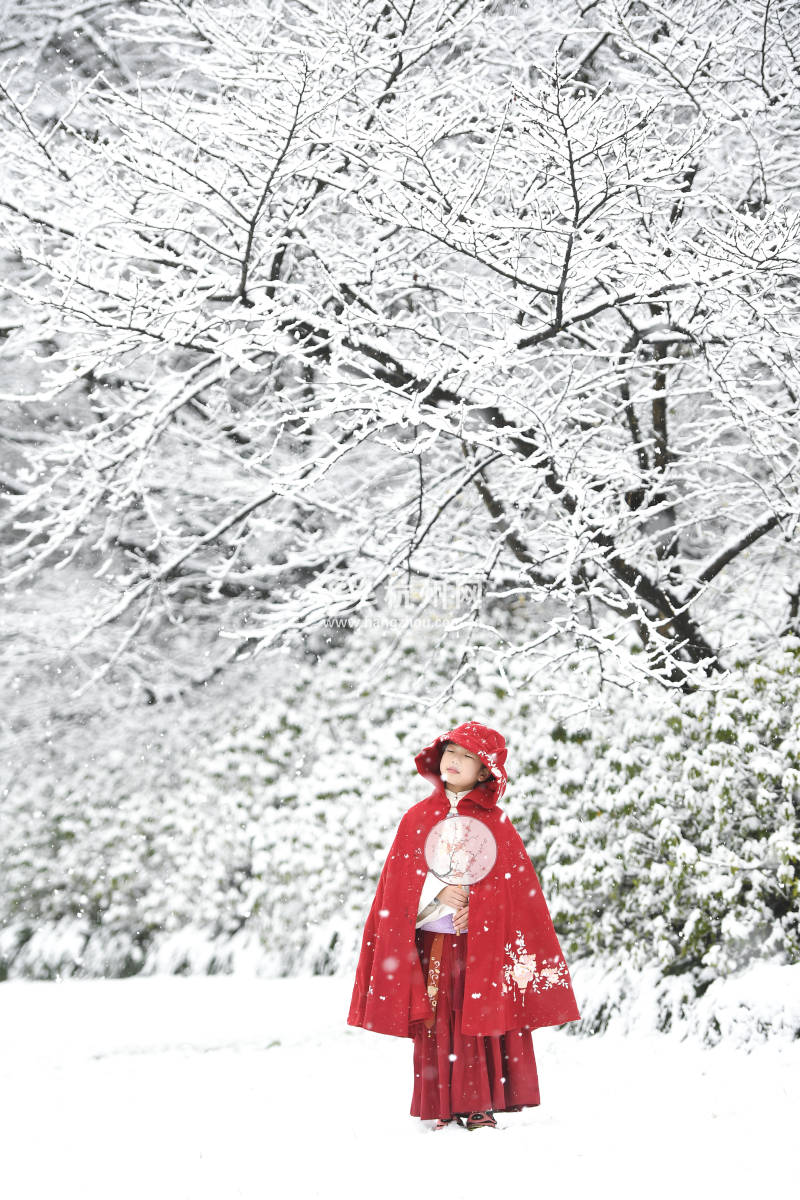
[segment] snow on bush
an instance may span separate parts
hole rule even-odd
[[[61,774],[29,766],[6,801],[13,819],[2,826],[2,858],[6,864],[0,947],[5,974],[43,978],[161,972],[345,973],[352,971],[368,906],[394,830],[404,810],[428,791],[414,770],[412,756],[438,732],[471,714],[503,730],[509,743],[510,788],[505,802],[532,855],[577,983],[587,1031],[638,1015],[659,1029],[681,1026],[712,1040],[725,1032],[730,985],[760,964],[788,965],[800,962],[798,920],[798,643],[791,641],[760,663],[743,664],[725,689],[701,694],[627,693],[576,720],[565,720],[535,704],[510,671],[503,681],[465,676],[446,703],[413,704],[401,688],[414,674],[433,670],[420,644],[399,653],[395,672],[369,690],[351,664],[368,662],[376,638],[362,633],[315,664],[314,657],[276,667],[274,684],[251,680],[240,696],[238,714],[212,729],[221,707],[216,695],[166,728],[159,707],[126,719],[125,753],[90,744],[84,729],[61,741]],[[782,1021],[759,1015],[763,988],[747,992],[751,1035],[800,1026],[794,1009]],[[445,651],[438,660],[443,676],[452,666]]]
[[[699,995],[718,977],[733,974],[755,959],[770,958],[791,963],[800,957],[798,918],[798,717],[797,644],[771,661],[743,667],[737,681],[719,692],[663,700],[658,709],[631,701],[592,721],[590,732],[557,733],[566,752],[552,755],[546,803],[541,805],[541,843],[545,845],[549,880],[558,888],[556,904],[572,955],[586,949],[638,967],[656,963],[666,977],[689,974]],[[569,776],[565,760],[581,765]]]

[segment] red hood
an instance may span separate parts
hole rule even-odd
[[[443,787],[439,771],[444,742],[455,742],[478,756],[490,772],[490,778],[477,786],[468,794],[472,800],[486,808],[492,807],[498,803],[505,791],[507,780],[505,765],[507,754],[505,740],[500,733],[474,721],[469,721],[440,735],[414,758],[419,774],[436,785]]]

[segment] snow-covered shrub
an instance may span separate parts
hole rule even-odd
[[[684,1010],[718,980],[733,976],[760,959],[789,964],[800,961],[798,886],[800,879],[800,773],[798,644],[794,643],[770,660],[742,666],[736,681],[719,692],[662,700],[658,708],[628,702],[592,722],[590,731],[558,733],[565,755],[556,751],[549,765],[550,783],[546,800],[533,806],[530,816],[541,825],[536,842],[545,849],[553,912],[572,958],[589,956],[612,971],[656,967],[661,980],[681,977]],[[595,988],[585,999],[585,1021],[592,1027],[602,1027],[627,990],[618,979],[611,988]],[[675,1018],[675,987],[663,987],[659,1025],[667,1028]],[[584,763],[584,776],[579,782],[580,767],[569,772],[568,763]]]
[[[366,895],[372,891],[395,826],[410,801],[425,795],[425,786],[414,773],[413,752],[429,734],[424,717],[413,728],[407,711],[356,690],[342,651],[315,665],[315,658],[266,664],[267,683],[251,674],[237,690],[221,684],[200,703],[130,710],[117,714],[110,728],[106,715],[84,716],[82,725],[64,724],[33,756],[19,759],[15,781],[5,797],[6,820],[0,827],[0,857],[4,864],[0,914],[0,974],[49,978],[73,975],[125,975],[143,971],[224,971],[243,967],[265,973],[329,972],[355,952]]]
[[[471,714],[503,730],[509,743],[510,786],[505,803],[539,871],[562,944],[575,970],[586,1030],[645,1011],[654,1026],[692,1025],[711,1041],[724,1025],[722,982],[738,980],[760,962],[791,964],[798,960],[798,790],[799,644],[791,641],[759,663],[742,664],[725,689],[701,694],[619,693],[577,720],[569,720],[532,702],[523,677],[507,672],[503,680],[466,674],[445,703],[415,702],[406,689],[427,672],[431,697],[453,663],[423,638],[404,648],[371,688],[364,681],[381,635],[361,632],[316,662],[313,656],[268,671],[270,683],[250,678],[234,705],[225,689],[169,722],[158,706],[119,720],[115,736],[128,747],[124,754],[79,730],[59,744],[61,770],[32,763],[6,801],[12,819],[0,833],[5,870],[0,953],[7,974],[40,977],[246,970],[267,974],[351,972],[380,869],[401,814],[429,790],[413,769],[413,756],[436,733]],[[753,1030],[771,1023],[754,1015]]]

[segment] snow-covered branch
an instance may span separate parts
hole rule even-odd
[[[70,568],[97,580],[98,604],[69,640],[98,658],[133,661],[143,640],[182,624],[227,661],[231,637],[251,647],[314,633],[328,617],[379,608],[393,579],[474,585],[475,597],[451,625],[497,663],[531,645],[587,645],[621,669],[688,690],[706,685],[732,660],[732,647],[779,635],[796,575],[798,423],[795,150],[788,136],[798,87],[791,69],[795,17],[782,5],[733,4],[723,23],[693,0],[624,10],[614,3],[524,6],[496,0],[261,4],[156,0],[151,4],[72,5],[59,28],[92,27],[73,72],[64,69],[52,5],[13,6],[13,29],[39,52],[35,72],[9,46],[0,74],[6,100],[0,112],[8,170],[0,216],[5,275],[0,352],[9,379],[3,530],[7,587]],[[513,597],[526,597],[535,628],[491,640]]]

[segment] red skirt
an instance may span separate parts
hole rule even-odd
[[[414,1026],[414,1087],[410,1113],[422,1119],[446,1118],[478,1111],[517,1111],[540,1104],[537,1072],[530,1029],[509,1032],[498,1036],[471,1036],[461,1033],[461,1020],[468,935],[446,935],[443,942],[435,1023],[430,1032],[421,1022]],[[427,980],[428,960],[435,932],[417,930],[416,941],[424,976]]]

